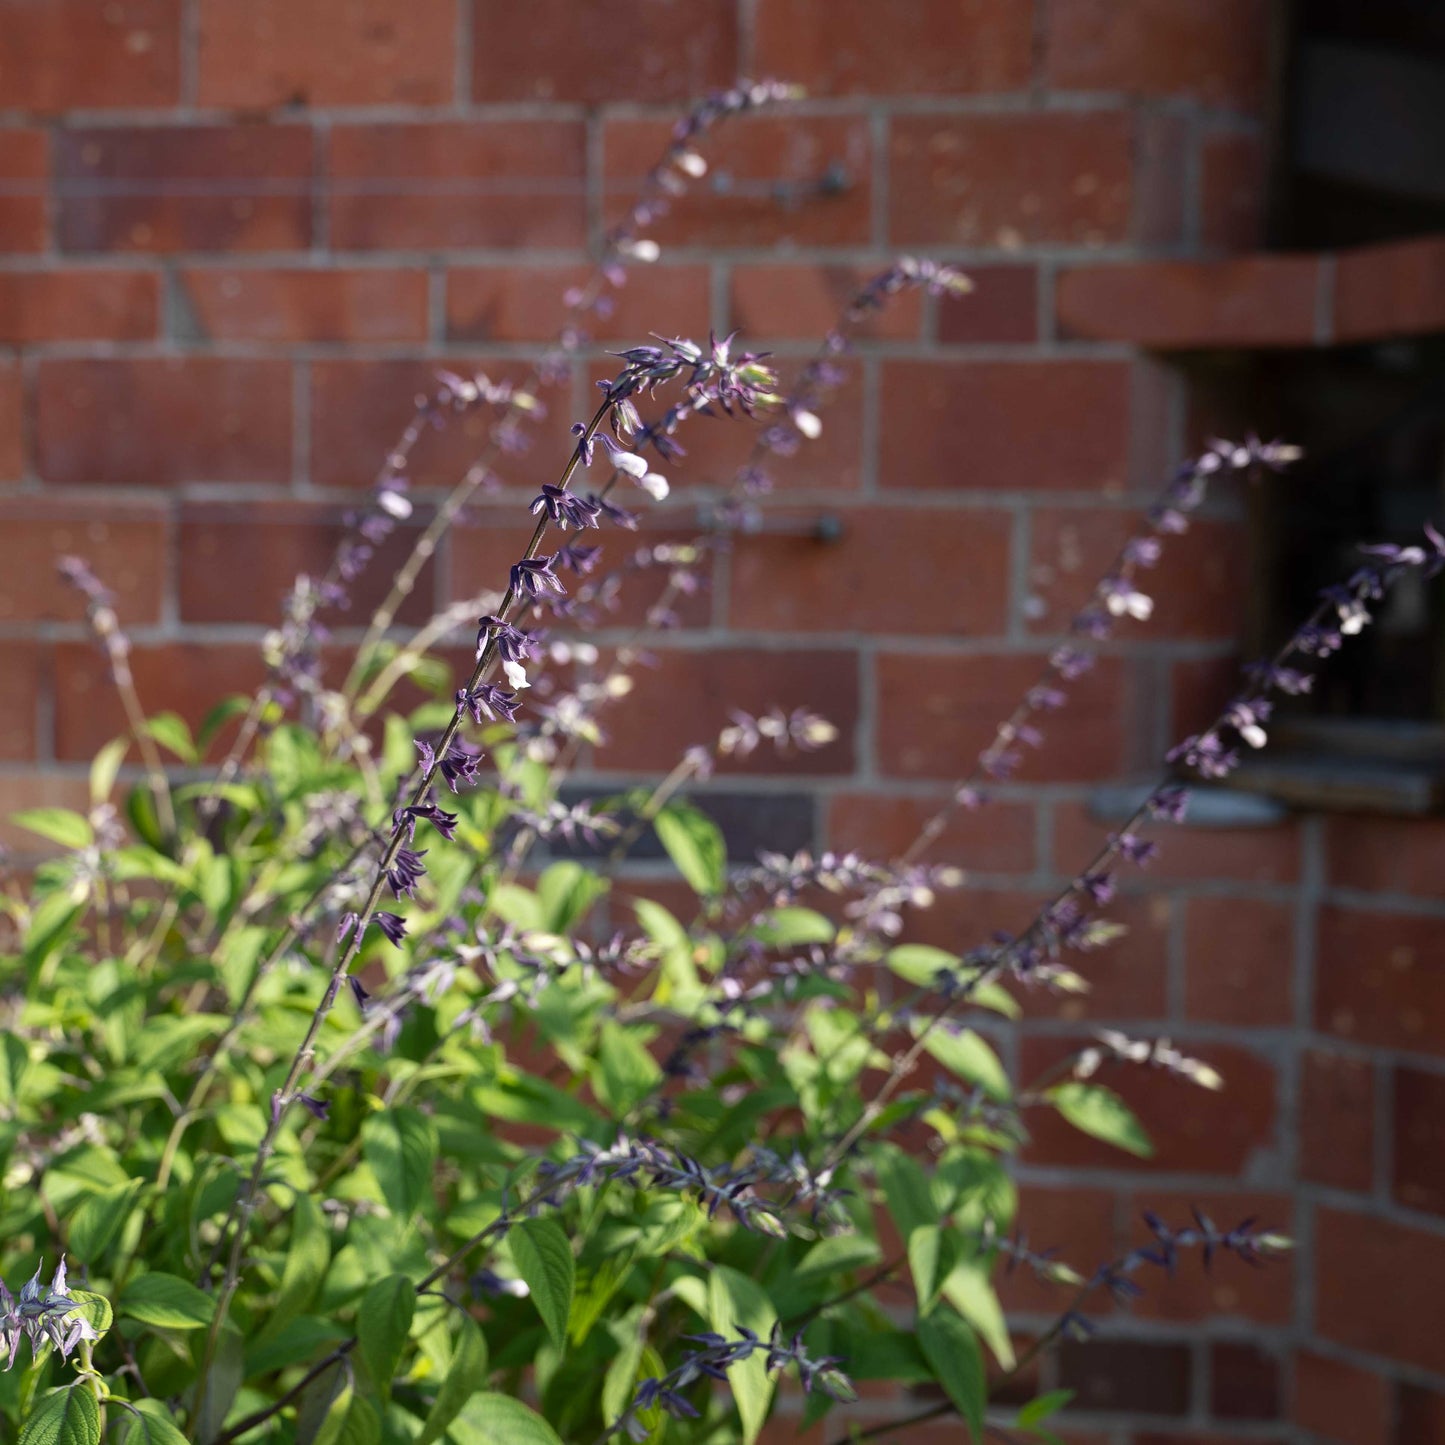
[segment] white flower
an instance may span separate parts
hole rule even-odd
[[[515,690],[522,690],[530,687],[525,668],[521,662],[503,660],[502,667],[511,688]]]

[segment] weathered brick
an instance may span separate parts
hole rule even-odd
[[[0,273],[0,342],[19,345],[58,341],[101,340],[141,340],[155,337],[158,319],[158,277],[149,272],[87,269],[53,271],[20,271]]]
[[[1061,1386],[1074,1392],[1069,1408],[1080,1411],[1137,1412],[1153,1415],[1183,1415],[1189,1407],[1191,1387],[1191,1360],[1185,1345],[1116,1338],[1084,1340],[1065,1340],[1058,1349],[1058,1376]]]
[[[1244,1027],[1288,1026],[1293,1016],[1294,919],[1292,906],[1238,898],[1193,898],[1188,901],[1186,916],[1186,1011],[1191,1019]]]
[[[1445,1335],[1437,1327],[1441,1294],[1445,1287],[1445,1236],[1367,1214],[1322,1207],[1315,1210],[1315,1329],[1332,1342],[1445,1375]]]
[[[1338,1358],[1303,1349],[1294,1356],[1293,1418],[1296,1423],[1334,1445],[1392,1445],[1390,1437],[1391,1392],[1389,1383],[1380,1375]]]
[[[1262,1266],[1248,1265],[1227,1252],[1217,1251],[1207,1271],[1198,1250],[1182,1251],[1174,1277],[1153,1270],[1139,1278],[1147,1293],[1132,1306],[1132,1314],[1147,1319],[1184,1323],[1208,1320],[1215,1328],[1231,1320],[1278,1326],[1293,1320],[1297,1262],[1293,1251],[1271,1256]],[[1193,1212],[1197,1207],[1220,1228],[1233,1228],[1253,1219],[1252,1228],[1291,1235],[1294,1202],[1289,1194],[1242,1190],[1206,1192],[1197,1187],[1168,1191],[1141,1184],[1128,1204],[1132,1226],[1125,1242],[1136,1248],[1155,1242],[1142,1216],[1147,1209],[1176,1229],[1194,1226]],[[1235,1086],[1244,1084],[1243,1077],[1226,1067],[1226,1093],[1208,1096],[1216,1104],[1237,1108],[1253,1107]],[[1181,1163],[1179,1167],[1193,1170],[1199,1166]],[[1185,1111],[1176,1108],[1176,1119]]]
[[[55,171],[59,198],[58,237],[63,250],[77,252],[117,250],[144,252],[291,249],[310,245],[312,145],[309,129],[295,125],[209,125],[64,130],[56,140]]]
[[[329,568],[338,542],[348,533],[340,508],[298,502],[268,501],[263,503],[189,502],[181,508],[179,538],[179,603],[182,622],[239,622],[274,623],[298,573],[321,577]],[[346,613],[326,612],[322,618],[329,623],[363,625],[388,591],[391,577],[410,552],[418,530],[412,526],[391,533],[350,588],[351,605]],[[433,614],[435,598],[431,566],[421,573],[417,587],[400,611],[398,620],[418,626]]]
[[[1151,1138],[1155,1152],[1149,1161],[1138,1160],[1074,1129],[1053,1110],[1041,1109],[1030,1120],[1031,1139],[1022,1156],[1027,1162],[1072,1167],[1127,1168],[1238,1176],[1245,1171],[1257,1153],[1275,1148],[1277,1124],[1277,1085],[1273,1067],[1263,1056],[1232,1042],[1191,1045],[1187,1040],[1179,1046],[1217,1069],[1224,1079],[1223,1088],[1214,1093],[1160,1071],[1119,1066],[1102,1070],[1096,1080],[1117,1091],[1134,1110]],[[1072,1039],[1049,1036],[1023,1040],[1021,1072],[1026,1079],[1037,1078],[1060,1059],[1089,1044],[1088,1036]],[[1145,1207],[1153,1207],[1153,1194]]]
[[[47,360],[39,365],[36,405],[36,467],[43,479],[65,483],[106,483],[154,486],[194,481],[285,482],[291,475],[291,388],[289,363],[191,356],[184,359]]]
[[[69,553],[83,556],[116,599],[116,610],[126,626],[157,621],[167,572],[167,516],[165,508],[149,502],[88,502],[82,507],[55,496],[16,495],[0,502],[0,532],[6,544],[6,582],[0,593],[0,623],[58,619],[77,622],[85,616],[84,599],[57,574],[56,559]]]
[[[1263,142],[1258,136],[1226,133],[1205,136],[1200,142],[1200,231],[1203,244],[1212,248],[1235,251],[1255,250],[1263,241],[1266,186],[1266,161]]]
[[[1321,1049],[1311,1049],[1303,1055],[1299,1133],[1299,1171],[1304,1179],[1342,1189],[1368,1191],[1373,1179],[1374,1097],[1374,1067],[1371,1063]]]
[[[253,109],[287,105],[438,105],[453,95],[456,7],[452,0],[313,0],[302,6],[283,0],[201,0],[199,11],[199,103]]]
[[[1125,362],[1085,360],[971,361],[898,361],[885,362],[881,387],[882,440],[879,467],[882,486],[897,488],[1119,491],[1127,480],[1131,374]]]
[[[526,379],[530,370],[523,364],[491,360],[475,364],[457,356],[435,361],[402,359],[364,360],[349,357],[316,361],[311,364],[311,480],[324,487],[366,488],[372,486],[380,466],[413,416],[415,397],[436,393],[439,371],[470,374],[481,371],[494,381]],[[478,406],[462,414],[446,415],[440,427],[426,429],[412,452],[408,475],[415,486],[450,490],[488,447],[492,430],[502,414],[501,408]],[[531,434],[551,439],[554,457],[565,457],[569,408],[553,387],[542,390],[548,415]],[[535,484],[537,460],[530,455],[498,459],[494,471],[505,480]]]
[[[1261,0],[1049,0],[1044,74],[1049,85],[1061,89],[1118,91],[1147,96],[1192,96],[1213,105],[1252,109],[1263,103],[1267,72],[1268,8]]]
[[[897,244],[953,244],[1012,247],[1053,243],[1096,246],[1122,241],[1128,236],[1133,202],[1132,147],[1133,123],[1125,113],[894,116],[890,124],[890,239]]]
[[[1341,343],[1439,331],[1445,324],[1445,243],[1435,237],[1350,249],[1337,256],[1334,299],[1335,338]]]
[[[1118,1254],[1115,1195],[1102,1189],[1072,1186],[1064,1188],[1025,1184],[1019,1191],[1016,1225],[1035,1251],[1057,1251],[1057,1259],[1086,1278]],[[1042,1282],[1029,1268],[1019,1267],[994,1277],[1006,1311],[1056,1315],[1067,1308],[1075,1287]],[[1090,1305],[1090,1313],[1108,1314],[1113,1311],[1107,1295],[1102,1293]]]
[[[342,249],[580,246],[585,239],[584,130],[581,122],[561,120],[488,120],[484,121],[338,125],[330,132],[328,151],[328,213],[332,244]]]
[[[1033,343],[1038,337],[1038,276],[1034,267],[1019,265],[970,265],[963,268],[974,284],[973,292],[961,297],[942,297],[938,303],[938,339],[943,344]]]
[[[1401,1381],[1398,1388],[1394,1445],[1436,1445],[1445,1440],[1445,1393],[1419,1384]]]
[[[256,644],[203,642],[134,647],[130,660],[137,691],[148,714],[169,710],[179,713],[194,730],[216,704],[230,696],[254,692],[264,681],[265,669]],[[89,642],[56,643],[54,659],[55,749],[58,758],[87,762],[104,743],[126,731],[125,715],[109,678],[106,658]]]
[[[1393,1072],[1393,1131],[1394,1197],[1404,1206],[1437,1214],[1445,1214],[1445,1075],[1400,1065]]]
[[[450,269],[446,281],[446,326],[448,338],[458,341],[551,341],[567,321],[564,292],[584,285],[591,274],[586,266],[499,265]],[[708,331],[710,313],[709,274],[704,266],[653,265],[630,268],[624,286],[608,291],[609,314],[590,313],[574,324],[600,341],[637,343],[654,334],[700,337]]]
[[[1278,1356],[1250,1341],[1226,1341],[1213,1344],[1210,1353],[1210,1409],[1215,1418],[1232,1420],[1274,1420],[1280,1415],[1280,1373]]]
[[[49,162],[49,138],[44,130],[0,126],[0,253],[38,251],[45,246],[49,232],[46,197]]]
[[[1034,867],[1036,827],[1034,809],[1027,804],[994,802],[979,811],[955,810],[943,831],[924,855],[928,861],[991,872],[1026,873]],[[829,801],[827,816],[827,846],[839,851],[857,851],[872,858],[897,858],[911,847],[924,825],[947,801],[944,795],[926,799],[859,793],[834,794]]]
[[[1314,342],[1319,263],[1314,256],[1267,255],[1219,261],[1144,262],[1071,268],[1059,276],[1056,289],[1057,322],[1061,336],[1122,340],[1157,349],[1302,346]]]
[[[6,108],[42,112],[82,109],[172,105],[179,99],[181,0],[47,0],[39,4],[26,0],[6,0],[0,7],[0,95]]]
[[[1445,1053],[1445,953],[1441,947],[1441,923],[1435,918],[1329,907],[1320,910],[1316,980],[1316,1028],[1354,1042],[1435,1054]]]
[[[1157,571],[1136,570],[1136,584],[1154,599],[1155,608],[1147,624],[1147,637],[1233,640],[1240,633],[1248,592],[1248,549],[1241,525],[1231,522],[1208,520],[1193,522],[1188,537],[1163,539],[1167,557]],[[1114,565],[1125,542],[1139,530],[1139,517],[1132,509],[1035,508],[1030,516],[1031,547],[1029,573],[1028,624],[1031,631],[1057,635],[1067,632],[1074,616],[1090,597],[1097,582]],[[1136,640],[1146,632],[1126,621],[1119,624],[1119,636]]]
[[[39,702],[41,678],[41,660],[38,646],[30,641],[0,640],[0,673],[6,680],[0,692],[0,759],[27,761],[35,756],[39,740]]]
[[[835,326],[862,286],[882,268],[761,263],[733,267],[730,278],[729,323],[740,330],[749,346],[760,340],[781,339],[819,340]],[[911,288],[888,299],[882,306],[849,330],[859,338],[917,339],[922,315],[922,292]]]
[[[427,335],[428,277],[424,269],[362,268],[204,268],[181,269],[176,282],[197,338],[209,341],[249,341],[273,343],[422,341]]]
[[[19,480],[25,468],[24,390],[20,367],[17,363],[0,361],[0,480]]]
[[[734,627],[782,631],[944,634],[953,637],[998,635],[1006,630],[1012,521],[1008,512],[867,508],[834,510],[843,532],[836,541],[824,542],[810,536],[762,535],[736,537],[730,549],[730,622]],[[769,517],[806,526],[812,514],[770,508]],[[939,580],[957,576],[960,585],[939,588]]]
[[[605,770],[653,774],[670,769],[688,746],[713,743],[735,709],[758,713],[774,708],[806,707],[828,719],[839,731],[838,740],[813,752],[780,756],[768,744],[741,762],[724,762],[718,771],[808,775],[848,773],[855,767],[854,733],[858,712],[858,662],[852,651],[745,648],[693,650],[653,648],[656,667],[637,669],[627,706],[632,716],[648,719],[646,728],[618,728],[608,743],[597,749],[597,765]]]
[[[734,82],[738,73],[738,18],[731,0],[590,0],[582,27],[573,0],[530,0],[526,6],[496,4],[489,0],[473,0],[472,95],[479,102],[546,100],[595,104],[644,97],[651,102],[682,102]]]
[[[1406,893],[1425,898],[1445,899],[1445,820],[1361,815],[1337,815],[1324,818],[1328,878],[1331,885],[1373,892]]]
[[[730,121],[709,140],[710,175],[671,201],[669,212],[650,229],[661,243],[724,246],[800,244],[820,246],[860,245],[869,241],[871,221],[871,149],[866,119],[849,115],[818,117],[762,115]],[[618,117],[607,122],[604,134],[607,220],[614,221],[628,212],[644,177],[670,142],[671,122]]]

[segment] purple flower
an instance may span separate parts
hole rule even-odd
[[[520,705],[517,694],[490,683],[480,682],[470,689],[464,688],[457,690],[455,700],[458,708],[470,713],[475,723],[480,725],[484,717],[493,721],[499,716],[509,722],[513,721]]]
[[[364,1011],[371,996],[358,977],[353,974],[348,974],[347,980],[358,1007]]]
[[[510,591],[517,596],[526,596],[536,601],[546,591],[564,595],[566,589],[552,571],[553,560],[549,555],[523,559],[512,566],[510,574]]]
[[[540,493],[529,509],[533,515],[543,513],[562,530],[572,527],[579,530],[589,527],[597,527],[601,507],[589,498],[579,496],[553,484],[544,484]]]
[[[391,864],[385,871],[385,878],[397,899],[404,895],[414,898],[416,887],[426,872],[421,860],[427,850],[416,851],[402,846],[397,852]]]
[[[539,647],[532,634],[494,615],[488,615],[479,619],[479,629],[476,655],[480,657],[488,642],[492,643],[503,660],[513,662],[523,662],[537,654]]]
[[[297,1095],[297,1101],[318,1121],[326,1121],[329,1115],[330,1101],[323,1101],[305,1093]]]
[[[454,795],[459,791],[458,782],[468,787],[476,785],[479,777],[480,752],[454,738],[439,759],[430,744],[420,738],[413,741],[419,752],[419,760],[424,776],[429,778],[438,770]]]
[[[588,494],[587,500],[598,507],[600,514],[624,530],[633,531],[637,529],[640,519],[640,515],[593,494]]]
[[[441,809],[434,801],[429,799],[423,803],[402,808],[393,814],[393,827],[406,826],[408,842],[414,841],[416,824],[419,820],[429,822],[443,838],[449,841],[454,838],[459,815]]]
[[[399,946],[406,935],[405,920],[400,916],[386,911],[379,911],[373,914],[372,920],[390,942],[395,946]]]

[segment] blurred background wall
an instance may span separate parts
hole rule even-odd
[[[257,644],[297,570],[323,571],[344,509],[361,495],[436,367],[519,376],[561,323],[562,299],[693,96],[745,73],[801,82],[810,97],[789,113],[729,123],[706,148],[712,169],[656,228],[663,258],[630,278],[605,342],[736,328],[795,369],[856,283],[903,249],[965,265],[978,289],[964,301],[902,300],[868,331],[818,442],[779,464],[769,524],[722,556],[588,767],[605,787],[667,769],[684,746],[714,736],[730,705],[811,704],[842,727],[840,742],[800,762],[731,769],[707,791],[740,860],[762,845],[896,851],[993,733],[1169,468],[1217,430],[1282,429],[1313,452],[1297,476],[1221,493],[1154,575],[1155,619],[1113,647],[998,804],[951,827],[933,856],[969,868],[973,886],[916,920],[921,937],[962,950],[1013,926],[1082,864],[1118,806],[1107,785],[1149,776],[1166,746],[1226,698],[1239,661],[1279,638],[1360,537],[1413,536],[1441,508],[1440,361],[1434,335],[1445,330],[1445,33],[1431,4],[1277,5],[1251,0],[0,0],[0,811],[84,798],[85,760],[123,726],[77,606],[53,575],[57,553],[81,552],[118,593],[145,702],[195,717],[222,694],[260,681]],[[1131,934],[1088,961],[1089,997],[1033,1000],[1009,1048],[1025,1079],[1102,1023],[1170,1035],[1227,1076],[1221,1096],[1119,1075],[1159,1145],[1146,1166],[1044,1125],[1019,1171],[1029,1237],[1086,1270],[1138,1235],[1140,1208],[1256,1217],[1299,1238],[1293,1261],[1162,1282],[1045,1367],[1044,1382],[1078,1390],[1073,1445],[1212,1445],[1228,1439],[1415,1445],[1445,1438],[1445,834],[1437,807],[1445,672],[1437,598],[1412,597],[1382,619],[1380,638],[1280,730],[1280,753],[1165,843],[1159,863],[1114,910]],[[555,387],[537,449],[443,549],[405,620],[501,579],[588,389]],[[692,536],[705,488],[743,458],[747,437],[718,425],[695,429],[673,499],[643,535]],[[472,417],[424,439],[412,471],[422,503],[450,486],[480,447],[485,421]],[[1007,1286],[1023,1330],[1063,1303],[1022,1279]],[[334,625],[339,654],[380,595],[378,567]]]

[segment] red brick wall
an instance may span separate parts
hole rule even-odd
[[[965,264],[978,286],[965,302],[905,301],[878,321],[818,443],[781,468],[780,512],[842,516],[840,544],[776,536],[740,543],[638,691],[649,731],[624,730],[594,762],[599,776],[656,769],[717,728],[725,704],[815,703],[844,728],[843,740],[791,775],[763,765],[718,785],[813,844],[893,850],[992,733],[1162,470],[1192,443],[1178,377],[1130,343],[1177,344],[1181,329],[1232,343],[1314,337],[1318,285],[1295,269],[1209,273],[1147,272],[1157,298],[1135,315],[1104,265],[1215,256],[1258,244],[1269,16],[1259,0],[0,0],[0,665],[0,811],[79,793],[87,755],[118,728],[98,658],[52,568],[57,552],[83,552],[119,594],[147,704],[190,712],[259,674],[255,644],[295,570],[325,565],[340,508],[364,488],[436,362],[508,374],[555,330],[562,293],[659,148],[678,102],[743,70],[803,82],[812,95],[793,115],[732,123],[709,148],[714,173],[660,225],[664,261],[630,281],[611,334],[742,328],[788,363],[804,355],[854,280],[903,247]],[[1226,1073],[1223,1096],[1129,1087],[1160,1146],[1146,1169],[1044,1126],[1019,1171],[1029,1232],[1084,1267],[1136,1237],[1139,1208],[1259,1216],[1299,1237],[1297,1257],[1256,1274],[1225,1264],[1105,1316],[1099,1342],[1071,1347],[1043,1376],[1079,1389],[1080,1445],[1208,1445],[1227,1438],[1407,1445],[1445,1438],[1445,825],[1300,815],[1273,828],[1175,835],[1141,893],[1118,907],[1132,934],[1092,962],[1093,996],[1035,1005],[1011,1046],[1025,1073],[1104,1020],[1173,1036]],[[1098,782],[1139,775],[1218,692],[1236,651],[1243,562],[1241,507],[1225,495],[1194,534],[1170,545],[1155,621],[1086,681],[1043,752],[992,811],[953,827],[938,853],[976,871],[975,888],[922,922],[928,936],[962,949],[1019,920],[1083,860],[1099,830],[1085,806]],[[501,574],[480,522],[519,517],[523,489],[451,540],[419,593],[413,619]],[[466,423],[425,438],[413,467],[423,498],[454,480],[477,444]],[[746,440],[722,429],[694,439],[695,478],[719,477]],[[557,454],[586,389],[554,403],[541,455]],[[1009,1286],[1024,1329],[1054,1305],[1037,1286]],[[668,520],[685,532],[694,516],[683,488]]]

